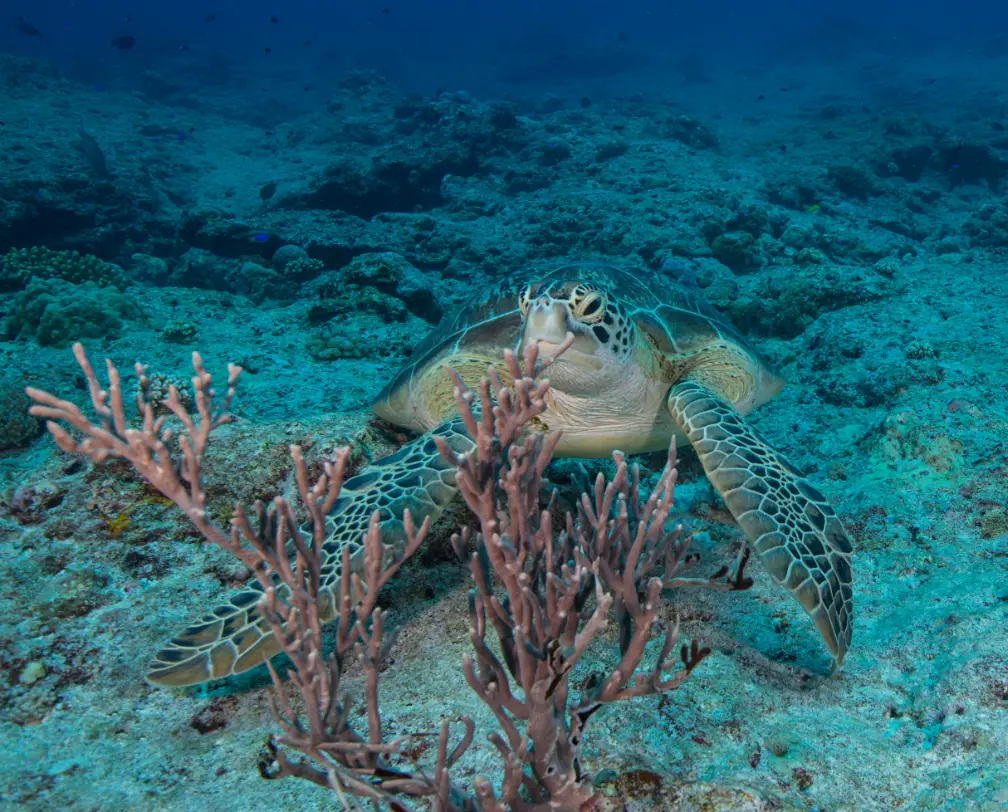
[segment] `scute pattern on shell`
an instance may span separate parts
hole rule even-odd
[[[756,357],[756,351],[734,327],[698,295],[672,281],[645,269],[623,267],[605,262],[586,261],[550,266],[532,266],[513,273],[480,291],[462,307],[450,314],[417,346],[409,360],[376,398],[376,402],[384,400],[410,382],[416,373],[428,365],[461,352],[496,358],[504,348],[517,348],[522,322],[518,299],[531,284],[534,293],[547,290],[557,298],[566,298],[580,282],[604,291],[652,338],[657,349],[670,357],[689,354],[715,341],[727,342]]]

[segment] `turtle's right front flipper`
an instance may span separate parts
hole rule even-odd
[[[852,542],[835,512],[826,499],[806,478],[737,414],[727,401],[702,383],[687,379],[671,387],[668,402],[669,411],[694,447],[708,477],[723,498],[775,582],[788,590],[811,618],[837,664],[841,665],[852,640]]]
[[[427,516],[434,520],[456,497],[455,468],[441,458],[433,438],[441,435],[458,454],[469,450],[473,445],[457,416],[409,443],[390,456],[378,460],[344,483],[340,496],[326,520],[326,539],[323,545],[320,596],[320,618],[324,624],[336,618],[335,597],[339,589],[343,548],[351,548],[351,568],[358,572],[363,562],[362,538],[367,531],[372,513],[379,510],[381,539],[400,556],[406,542],[402,518],[408,508],[418,527]],[[255,580],[228,600],[171,639],[155,656],[146,678],[153,684],[172,687],[193,685],[247,671],[281,651],[257,607],[264,591]],[[278,585],[278,595],[283,599],[286,588]]]

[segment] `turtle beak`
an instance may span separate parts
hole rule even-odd
[[[553,300],[547,296],[542,296],[530,304],[525,320],[521,343],[522,347],[533,341],[538,343],[541,356],[552,355],[566,339],[569,332],[575,335],[574,343],[561,355],[558,361],[559,365],[570,364],[595,370],[600,369],[600,361],[593,347],[588,344],[572,322],[566,303]],[[555,366],[552,375],[558,374]]]
[[[526,317],[523,333],[523,343],[534,341],[547,345],[559,345],[564,339],[569,330],[567,308],[565,304],[553,300],[546,296],[541,296],[530,304]]]

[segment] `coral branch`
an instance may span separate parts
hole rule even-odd
[[[400,556],[382,542],[377,510],[363,535],[363,567],[352,573],[349,548],[344,548],[337,595],[321,584],[327,516],[340,497],[349,453],[343,448],[312,482],[299,447],[290,448],[298,497],[310,521],[299,529],[293,504],[282,497],[254,505],[252,517],[238,504],[227,532],[207,516],[201,469],[212,431],[233,419],[228,410],[241,368],[230,366],[226,395],[219,407],[200,356],[193,354],[196,415],[190,414],[173,388],[164,404],[183,430],[178,438],[149,401],[146,368],[137,364],[139,429],[128,426],[118,370],[107,362],[109,389],[103,389],[79,344],[74,347],[97,418],[93,424],[76,405],[36,389],[26,390],[62,450],[88,455],[96,463],[122,458],[183,511],[206,538],[247,564],[264,590],[259,609],[293,667],[289,675],[305,707],[295,711],[272,664],[266,663],[275,688],[270,704],[281,734],[267,741],[258,764],[266,778],[296,776],[332,790],[348,809],[355,797],[403,811],[406,797],[425,797],[442,812],[530,812],[604,808],[579,760],[586,724],[598,709],[616,701],[674,690],[711,652],[697,643],[679,644],[679,618],[668,626],[653,664],[644,666],[645,654],[661,616],[663,590],[690,587],[739,592],[753,583],[743,574],[750,553],[741,550],[733,571],[726,566],[708,579],[683,576],[698,561],[680,524],[667,531],[676,480],[674,445],[651,492],[643,497],[639,468],[614,452],[615,475],[608,482],[600,475],[565,518],[564,531],[554,532],[555,493],[544,507],[545,473],[561,435],[530,430],[530,424],[546,412],[549,381],[539,377],[573,341],[570,334],[552,356],[540,360],[536,344],[526,345],[520,362],[511,351],[503,354],[509,387],[492,367],[474,395],[455,375],[455,400],[474,447],[460,455],[435,436],[441,455],[455,467],[459,491],[479,522],[478,534],[464,530],[452,538],[455,550],[468,560],[474,586],[469,595],[471,656],[463,660],[465,680],[496,717],[500,731],[487,737],[503,760],[504,776],[498,795],[487,781],[476,778],[471,796],[451,782],[450,771],[471,745],[476,728],[467,717],[455,747],[450,747],[450,723],[441,722],[434,769],[420,767],[406,752],[409,736],[386,740],[380,710],[379,677],[395,639],[377,602],[380,590],[427,538],[429,519],[417,528],[408,511],[402,516],[407,545]],[[574,698],[570,679],[586,651],[604,635],[611,618],[618,624],[619,660],[605,677],[586,679]],[[355,730],[340,684],[348,657],[354,656],[364,672],[367,731]],[[338,616],[334,650],[327,659],[322,652],[322,621],[334,601]],[[486,635],[494,633],[501,651],[498,657]]]
[[[472,743],[473,722],[463,718],[463,736],[448,754],[449,723],[442,724],[437,761],[433,773],[414,764],[407,772],[392,768],[392,758],[404,759],[406,736],[386,742],[382,728],[378,691],[379,675],[396,636],[385,631],[386,614],[376,607],[379,591],[424,541],[429,530],[429,519],[417,528],[407,510],[402,520],[407,540],[404,553],[394,558],[381,540],[378,511],[373,514],[365,537],[363,574],[341,579],[337,600],[340,616],[334,650],[328,659],[323,656],[320,589],[326,516],[340,497],[349,451],[341,448],[313,483],[299,447],[290,448],[299,499],[307,512],[309,532],[300,530],[293,504],[278,496],[267,506],[254,503],[254,524],[243,507],[236,504],[228,533],[207,517],[202,479],[202,462],[212,431],[234,419],[228,410],[241,369],[230,365],[227,396],[217,408],[210,378],[198,354],[193,354],[196,417],[188,411],[173,388],[164,404],[182,426],[177,455],[171,452],[174,434],[147,399],[146,366],[136,365],[139,387],[135,402],[142,428],[131,428],[126,417],[119,371],[107,361],[109,388],[103,389],[80,344],[73,351],[86,379],[97,422],[93,423],[74,404],[37,389],[25,390],[35,402],[31,414],[47,418],[50,431],[63,451],[84,454],[99,464],[110,458],[124,459],[166,497],[176,504],[208,540],[234,555],[251,570],[265,592],[258,607],[293,666],[290,676],[305,705],[300,716],[285,694],[278,672],[266,662],[275,690],[269,702],[281,735],[269,741],[260,756],[259,771],[266,778],[296,776],[333,790],[350,809],[349,796],[363,797],[404,810],[398,796],[431,796],[441,810],[464,810],[468,797],[449,781],[448,770]],[[354,654],[364,670],[368,730],[362,735],[351,726],[349,705],[340,698],[340,684],[347,656]],[[62,421],[84,436],[75,438],[57,422]],[[349,573],[349,549],[344,551],[343,572]]]
[[[465,531],[452,539],[460,555],[476,542],[469,559],[474,588],[470,595],[470,638],[476,655],[462,664],[468,683],[495,716],[503,734],[490,737],[507,764],[499,802],[486,782],[476,783],[475,791],[484,809],[580,809],[599,802],[579,761],[584,728],[591,715],[603,705],[622,699],[674,690],[711,651],[695,643],[682,646],[680,668],[667,662],[678,642],[679,620],[667,630],[660,653],[651,668],[639,672],[652,631],[658,620],[663,587],[706,585],[731,589],[747,587],[741,558],[735,574],[725,585],[714,579],[692,581],[678,577],[698,559],[688,553],[689,539],[679,525],[669,532],[664,529],[672,506],[676,475],[674,445],[655,487],[646,500],[641,499],[639,467],[629,468],[623,453],[613,453],[616,475],[608,483],[599,475],[592,491],[581,496],[575,517],[567,515],[565,532],[553,533],[553,501],[540,510],[544,475],[560,435],[528,431],[529,424],[545,412],[549,381],[538,379],[537,347],[527,345],[521,365],[511,352],[503,358],[513,388],[504,387],[492,369],[475,397],[456,376],[455,398],[464,424],[473,432],[474,448],[460,455],[439,441],[441,455],[455,466],[461,494],[479,521],[480,531],[473,540]],[[585,652],[604,633],[612,609],[620,625],[620,661],[605,679],[587,686],[577,703],[569,707],[571,673]],[[503,662],[494,654],[485,637],[492,628],[502,651]]]

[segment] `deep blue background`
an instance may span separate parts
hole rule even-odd
[[[980,0],[897,2],[786,0],[758,3],[735,0],[624,0],[614,3],[562,0],[431,0],[331,0],[245,0],[0,0],[0,52],[45,57],[76,81],[124,83],[140,69],[179,66],[181,43],[192,47],[187,64],[215,60],[297,80],[334,76],[352,66],[383,69],[398,85],[427,94],[442,86],[484,94],[536,82],[548,86],[551,81],[573,76],[586,81],[619,75],[629,82],[684,56],[700,57],[707,64],[730,65],[758,61],[835,59],[865,51],[921,56],[934,52],[990,51],[990,41],[1008,32],[1008,4]],[[41,40],[24,37],[13,26],[20,14],[46,34]],[[126,32],[138,38],[134,51],[120,52],[109,47],[110,38]],[[218,20],[205,25],[204,16],[213,11]],[[267,22],[271,13],[281,17],[278,25]]]

